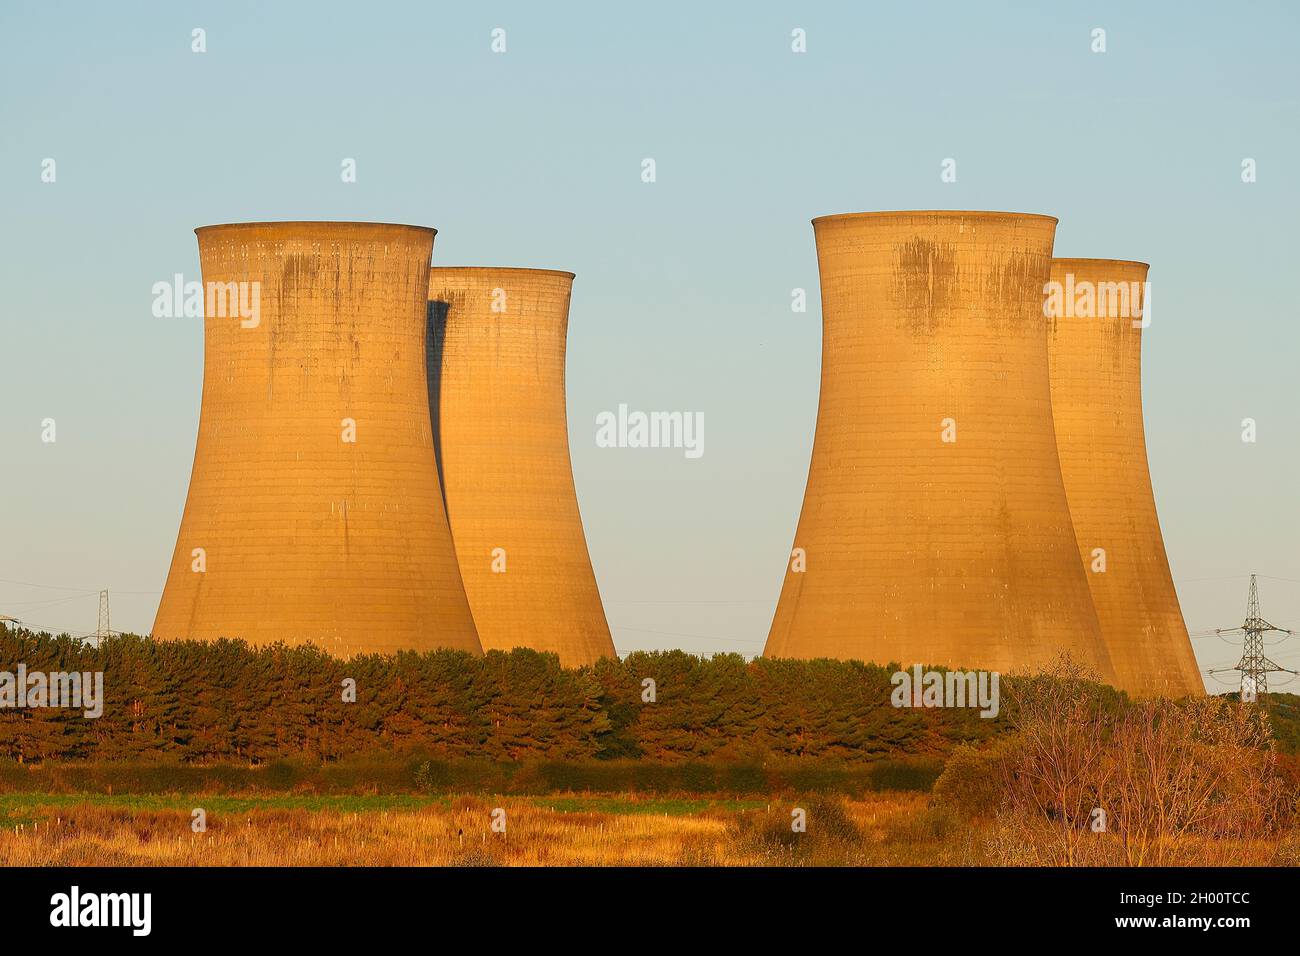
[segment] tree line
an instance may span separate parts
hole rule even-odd
[[[630,759],[665,763],[805,758],[857,761],[945,754],[957,743],[983,741],[997,733],[1005,718],[982,719],[975,708],[897,708],[891,704],[893,668],[850,661],[747,660],[733,653],[703,658],[680,651],[639,652],[579,669],[563,669],[555,656],[522,649],[476,656],[450,651],[336,658],[312,646],[252,647],[234,640],[157,642],[134,635],[116,636],[94,646],[77,639],[0,628],[0,682],[4,672],[103,672],[103,715],[89,720],[76,708],[0,706],[0,757],[27,763],[56,760],[262,763],[294,757],[330,761],[379,753],[423,753],[434,757],[516,761]]]

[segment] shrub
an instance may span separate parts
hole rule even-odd
[[[1054,865],[1177,865],[1191,856],[1207,860],[1207,846],[1232,847],[1231,852],[1245,855],[1220,861],[1267,863],[1259,856],[1285,820],[1293,800],[1277,770],[1268,714],[1264,707],[1214,697],[1141,700],[1119,708],[1098,686],[1083,681],[1068,667],[1017,684],[1011,737],[1000,746],[1000,753],[955,755],[951,777],[939,786],[939,799],[988,809],[989,793],[974,795],[973,779],[986,767],[998,785],[999,820],[994,837],[1004,861]]]
[[[988,817],[997,813],[1003,797],[1003,763],[1008,757],[1006,744],[981,748],[962,743],[950,754],[941,774],[935,782],[933,790],[935,804],[969,817]]]

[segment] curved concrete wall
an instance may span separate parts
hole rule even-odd
[[[1114,679],[1076,548],[1053,431],[1042,293],[1049,273],[1056,220],[1020,214],[925,211],[831,216],[814,221],[821,282],[824,330],[821,393],[809,478],[794,545],[806,553],[806,571],[787,570],[765,654],[777,657],[821,657],[1015,671],[1036,671],[1066,651],[1107,681]],[[955,429],[955,441],[944,441],[946,419]]]
[[[590,562],[575,490],[569,453],[565,384],[566,338],[572,274],[530,269],[434,267],[429,276],[431,405],[446,503],[461,572],[484,650],[523,647],[556,653],[566,667],[616,655]]]
[[[1049,298],[1049,345],[1052,406],[1063,477],[1079,549],[1102,630],[1121,688],[1134,694],[1180,696],[1205,692],[1178,602],[1163,543],[1147,463],[1141,397],[1141,325],[1148,265],[1137,262],[1089,259],[1055,259],[1050,272],[1056,298]]]
[[[209,282],[259,283],[260,317],[254,328],[206,310],[203,396],[193,471],[175,552],[152,633],[157,639],[239,637],[253,644],[314,642],[336,655],[450,648],[481,652],[454,555],[433,458],[424,361],[427,280],[434,230],[387,224],[298,222],[221,225],[196,229],[205,288]],[[206,570],[195,572],[193,550],[203,548]],[[355,421],[355,442],[346,441],[346,418]]]

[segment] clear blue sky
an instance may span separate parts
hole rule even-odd
[[[392,220],[437,226],[436,263],[547,267],[576,271],[568,358],[570,429],[581,508],[617,648],[761,651],[802,499],[817,405],[820,323],[811,217],[834,212],[906,208],[1012,209],[1058,216],[1057,254],[1148,260],[1157,304],[1143,364],[1150,459],[1165,536],[1186,619],[1193,632],[1240,623],[1248,571],[1261,572],[1265,615],[1300,624],[1297,380],[1296,222],[1300,222],[1300,79],[1293,48],[1300,18],[1293,4],[1086,3],[656,4],[618,9],[605,4],[263,3],[94,5],[6,0],[0,11],[0,612],[80,632],[95,627],[94,595],[7,583],[113,589],[113,626],[147,631],[170,558],[189,476],[200,396],[201,322],[151,316],[151,284],[179,272],[198,277],[195,225],[286,218]],[[595,447],[595,415],[625,402],[634,409],[703,411],[706,454]],[[1212,636],[1194,640],[1203,668],[1234,663],[1238,652]],[[1300,638],[1276,649],[1281,662],[1300,667]],[[809,289],[808,313],[790,312],[793,287]],[[358,183],[340,182],[342,158],[358,160]],[[1258,420],[1258,443],[1240,441],[1242,418]],[[1241,183],[1242,158],[1257,159],[1258,183]],[[957,158],[958,182],[939,181],[943,158]],[[1090,52],[1092,28],[1107,30],[1107,53]],[[807,30],[807,54],[790,52],[793,28]],[[207,30],[207,53],[191,53],[192,28]],[[642,158],[656,159],[658,182],[641,183]],[[40,422],[56,419],[57,443],[42,444]],[[505,28],[507,53],[491,52],[491,30]],[[57,182],[40,182],[44,158],[57,160]]]

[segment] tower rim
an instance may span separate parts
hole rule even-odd
[[[498,272],[540,275],[551,275],[575,279],[577,275],[570,271],[540,268],[499,266],[465,265],[431,265],[430,272],[431,279],[436,272],[463,271]]]
[[[1104,265],[1133,266],[1151,268],[1151,264],[1145,261],[1102,257],[1058,257],[1054,256],[1052,260],[1053,265],[1058,263],[1065,264],[1075,263],[1089,265]]]
[[[269,229],[291,227],[305,227],[318,228],[327,227],[357,230],[378,229],[400,229],[436,235],[438,231],[434,227],[404,223],[371,221],[321,220],[271,220],[267,221],[250,221],[208,224],[194,229],[196,237],[215,230]]]
[[[921,216],[930,216],[954,219],[1036,219],[1059,223],[1058,217],[1045,214],[1007,211],[982,210],[917,209],[905,210],[882,210],[828,214],[811,219],[813,225],[826,222],[875,218],[893,218]]]

